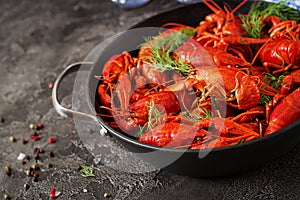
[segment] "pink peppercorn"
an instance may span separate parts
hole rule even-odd
[[[53,187],[50,191],[50,198],[53,199],[55,198],[55,195],[56,191]]]
[[[48,85],[49,89],[52,89],[54,85],[51,81]]]
[[[30,137],[35,141],[39,140],[40,139],[39,136],[33,135]]]
[[[49,144],[50,143],[55,143],[55,138],[51,137],[48,139]]]
[[[41,123],[40,122],[37,126],[38,131],[39,130],[43,129],[44,125]]]

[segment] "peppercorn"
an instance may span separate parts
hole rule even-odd
[[[50,162],[48,165],[49,168],[52,168],[53,166]]]
[[[54,137],[50,137],[48,140],[49,143],[55,143],[55,138]]]
[[[41,148],[35,148],[34,151],[34,153],[41,154],[43,154],[45,151]]]
[[[32,135],[31,137],[34,141],[38,141],[40,139],[39,136]]]
[[[55,199],[55,194],[51,193],[50,193],[50,197],[49,195],[50,199]]]
[[[77,167],[77,171],[80,171],[82,168],[79,164]]]
[[[5,119],[1,117],[0,118],[1,123],[4,123],[5,121]]]
[[[39,174],[38,172],[34,172],[33,175],[34,178],[36,178],[40,175]]]
[[[109,198],[110,196],[106,191],[103,196],[105,197],[103,198]]]
[[[36,163],[34,164],[33,164],[31,168],[34,170],[39,170],[40,169],[38,164]]]
[[[27,144],[28,142],[28,140],[27,139],[23,139],[22,142],[23,144]]]
[[[39,154],[37,153],[35,153],[34,156],[35,160],[39,160],[40,158]]]
[[[29,169],[28,168],[25,172],[28,177],[32,176],[31,175],[31,172],[33,172]]]
[[[35,125],[31,123],[29,126],[29,128],[34,130],[35,128],[36,130],[36,125]]]
[[[37,130],[39,130],[43,129],[44,125],[41,123],[40,122],[37,126]]]
[[[49,157],[54,157],[54,154],[51,150],[49,153]]]
[[[4,199],[10,199],[10,195],[9,194],[5,194],[3,195]]]
[[[36,182],[38,182],[38,178],[37,177],[33,177],[33,181]]]
[[[24,165],[26,164],[26,161],[25,160],[21,160],[21,164]]]
[[[45,152],[42,148],[38,148],[38,153],[41,154],[45,153]]]
[[[5,166],[5,172],[9,177],[11,174],[11,168],[9,166]]]
[[[48,85],[48,88],[51,89],[52,89],[54,85],[51,81]]]
[[[55,197],[56,190],[53,188],[51,189],[50,190],[50,199],[54,199]]]
[[[29,188],[30,187],[29,184],[25,183],[24,185],[24,189],[27,191]]]
[[[9,142],[13,142],[11,143],[16,142],[16,138],[14,136],[10,136],[9,140],[11,141]]]
[[[26,155],[25,159],[30,160],[32,158],[28,155]]]

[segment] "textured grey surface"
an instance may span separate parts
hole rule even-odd
[[[83,144],[69,119],[63,119],[53,109],[50,97],[51,92],[48,88],[48,83],[55,80],[56,76],[69,64],[83,59],[92,48],[106,38],[126,29],[136,23],[154,15],[179,6],[174,0],[155,0],[141,8],[133,10],[122,10],[106,0],[34,1],[0,0],[0,58],[1,62],[0,71],[0,115],[5,118],[5,123],[0,124],[1,143],[0,162],[0,196],[8,192],[13,199],[48,199],[50,188],[55,188],[63,193],[56,199],[104,199],[103,192],[111,193],[111,199],[300,199],[300,145],[285,156],[267,164],[262,168],[239,176],[209,179],[193,178],[176,175],[165,171],[154,172],[142,174],[131,174],[114,170],[101,164],[101,159],[95,159]],[[34,147],[43,147],[47,152],[52,151],[56,154],[54,158],[49,158],[47,154],[42,154],[39,163],[42,169],[38,182],[34,182],[23,172],[33,163],[32,159],[24,166],[16,159],[20,152],[32,155]],[[27,138],[33,131],[28,128],[29,123],[45,123],[45,128],[39,132],[41,139],[36,142],[31,141],[24,146],[20,141],[11,144],[8,138],[12,135],[18,138]],[[78,165],[90,165],[95,167],[95,178],[83,178],[76,169]],[[67,107],[71,103],[72,79],[63,82],[64,86],[61,92],[64,96],[63,102]],[[9,178],[3,170],[6,165],[12,166],[12,174]],[[58,141],[54,144],[48,144],[46,139],[53,135]],[[23,187],[24,183],[28,183],[31,187],[26,192]],[[49,162],[53,164],[53,168],[47,168]]]

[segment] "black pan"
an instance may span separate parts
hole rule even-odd
[[[203,150],[167,149],[140,143],[133,139],[115,130],[109,126],[99,117],[94,119],[113,135],[124,147],[133,152],[144,153],[156,151],[160,153],[149,156],[142,157],[155,166],[159,166],[159,163],[170,157],[174,156],[179,158],[163,169],[165,169],[179,174],[200,177],[212,177],[236,174],[248,171],[259,167],[271,160],[283,155],[294,147],[300,140],[300,120],[268,136],[245,143],[221,148],[213,149],[211,151]],[[203,4],[199,3],[175,9],[152,17],[132,27],[132,28],[147,27],[159,27],[168,22],[173,22],[185,24],[191,26],[197,26],[199,21],[203,20],[206,15],[213,12]],[[109,57],[115,54],[119,53],[132,47],[132,43],[137,46],[143,42],[145,35],[154,35],[158,33],[149,29],[149,32],[144,32],[136,37],[134,41],[129,41],[129,46],[119,44],[125,40],[128,40],[128,35],[125,33],[119,35],[110,42],[98,57],[97,61],[93,64],[89,75],[88,86],[90,90],[88,101],[91,108],[94,109],[95,98],[98,81],[93,77],[102,73],[102,67]],[[53,99],[54,104],[58,112],[63,115],[71,110],[63,108],[58,104],[56,96],[56,91],[60,81],[72,67],[65,70],[58,79],[54,88]],[[247,2],[237,13],[247,13],[250,7],[253,2]],[[240,1],[223,1],[217,3],[222,6],[224,2],[233,9]],[[199,154],[209,153],[204,157],[199,159]],[[74,113],[80,114],[78,111]]]

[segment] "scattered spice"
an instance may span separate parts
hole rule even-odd
[[[37,130],[40,130],[44,128],[44,125],[41,123],[40,122],[37,126]]]
[[[20,153],[17,158],[17,160],[22,160],[27,156],[23,153]]]
[[[32,176],[31,175],[31,171],[32,173],[31,169],[27,169],[25,172],[28,177]]]
[[[49,157],[54,157],[54,154],[51,150],[49,153]]]
[[[32,153],[38,154],[42,154],[46,152],[41,148],[36,148],[38,147],[34,148],[34,152]]]
[[[30,160],[32,158],[28,155],[26,155],[25,159]]]
[[[50,137],[48,140],[49,143],[55,143],[55,138],[54,137]]]
[[[28,143],[28,139],[23,139],[22,142],[23,144],[27,144]]]
[[[105,197],[103,198],[109,198],[110,196],[106,191],[103,196]]]
[[[32,135],[31,137],[34,141],[38,141],[40,139],[39,136]]]
[[[77,171],[80,171],[82,168],[82,166],[80,165],[77,166]]]
[[[5,194],[3,195],[4,199],[10,199],[10,195],[9,194]]]
[[[53,188],[51,189],[50,190],[50,199],[54,199],[55,197],[56,190]]]
[[[34,178],[36,178],[40,175],[39,174],[38,172],[34,172],[33,175]]]
[[[93,172],[93,168],[88,166],[81,166],[82,169],[80,171],[82,176],[85,177],[91,177],[95,176]]]
[[[5,172],[9,177],[11,174],[11,168],[9,166],[5,166]]]
[[[40,157],[38,153],[36,153],[35,152],[34,157],[36,161],[40,159]]]
[[[11,143],[16,142],[16,138],[14,136],[10,136],[9,140],[11,141],[9,142],[13,142]]]
[[[35,125],[31,123],[29,126],[29,128],[35,130],[36,129],[36,125]]]
[[[29,188],[30,187],[29,184],[25,183],[24,185],[24,189],[27,191]]]
[[[54,85],[54,83],[50,82],[48,85],[49,89],[52,89]]]
[[[40,168],[38,164],[36,163],[34,164],[33,164],[31,168],[34,170],[39,170]]]
[[[36,161],[30,168],[25,170],[26,176],[31,177],[32,175],[32,179],[34,182],[38,182],[39,172],[36,171],[41,169],[37,163],[37,162],[40,158],[40,154],[42,154],[46,152],[41,148],[36,147],[34,150],[33,155],[25,155],[24,153],[20,153],[16,159],[20,160],[22,165],[25,165],[27,161],[31,160],[32,157],[34,157]],[[29,126],[30,129],[36,130],[29,137],[21,139],[22,138],[15,138],[14,136],[10,136],[9,138],[10,142],[15,142],[19,140],[22,140],[23,145],[28,143],[30,139],[36,141],[40,139],[39,134],[39,130],[44,129],[44,124],[40,123],[36,125],[32,123]],[[88,167],[84,166],[85,167],[82,172],[81,172],[84,177],[94,176],[93,171],[93,169]],[[60,195],[62,193],[54,190],[56,189],[53,189],[52,193],[50,194],[50,198],[53,199]],[[5,166],[5,173],[10,176],[12,173],[11,174],[11,169],[9,166]],[[56,141],[55,137],[51,137],[47,139],[49,143],[55,143]],[[29,189],[29,186],[26,182],[24,185],[24,189],[27,190]],[[48,153],[49,157],[54,157],[54,153],[51,151]],[[10,199],[10,195],[6,194],[4,196],[5,199]],[[48,163],[48,167],[51,168],[54,166],[50,163]],[[4,119],[0,117],[0,122],[4,122]],[[81,165],[80,167],[80,171],[82,169]]]
[[[41,148],[38,148],[37,153],[42,154],[46,152]]]
[[[36,182],[38,182],[38,177],[33,177],[33,181]]]

